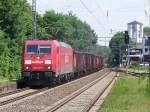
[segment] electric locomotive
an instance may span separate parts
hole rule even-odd
[[[22,55],[22,76],[23,80],[29,84],[34,84],[38,85],[52,83],[50,82],[54,82],[57,80],[66,78],[66,73],[68,77],[69,76],[72,74],[73,74],[73,50],[70,45],[67,44],[63,42],[59,42],[55,40],[28,40],[24,42],[24,43]]]

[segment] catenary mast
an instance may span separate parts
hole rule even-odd
[[[32,0],[32,39],[36,39],[36,25],[37,27],[36,22],[36,0]]]

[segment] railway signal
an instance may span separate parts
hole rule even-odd
[[[128,55],[129,57],[129,36],[128,31],[125,31],[124,36],[124,43],[125,43],[127,47],[126,52],[127,50],[126,59],[126,74],[128,74],[128,69],[129,59]]]
[[[124,38],[124,40],[125,44],[129,44],[129,36],[128,31],[125,31]]]

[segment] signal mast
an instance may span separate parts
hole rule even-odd
[[[36,22],[36,0],[32,0],[32,39],[36,39],[36,32],[37,34],[36,27],[37,27]]]

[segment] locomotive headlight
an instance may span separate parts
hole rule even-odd
[[[50,60],[45,60],[45,64],[51,64],[53,62]]]
[[[31,60],[25,60],[25,64],[31,64]]]
[[[49,65],[48,69],[50,70],[51,68]]]

